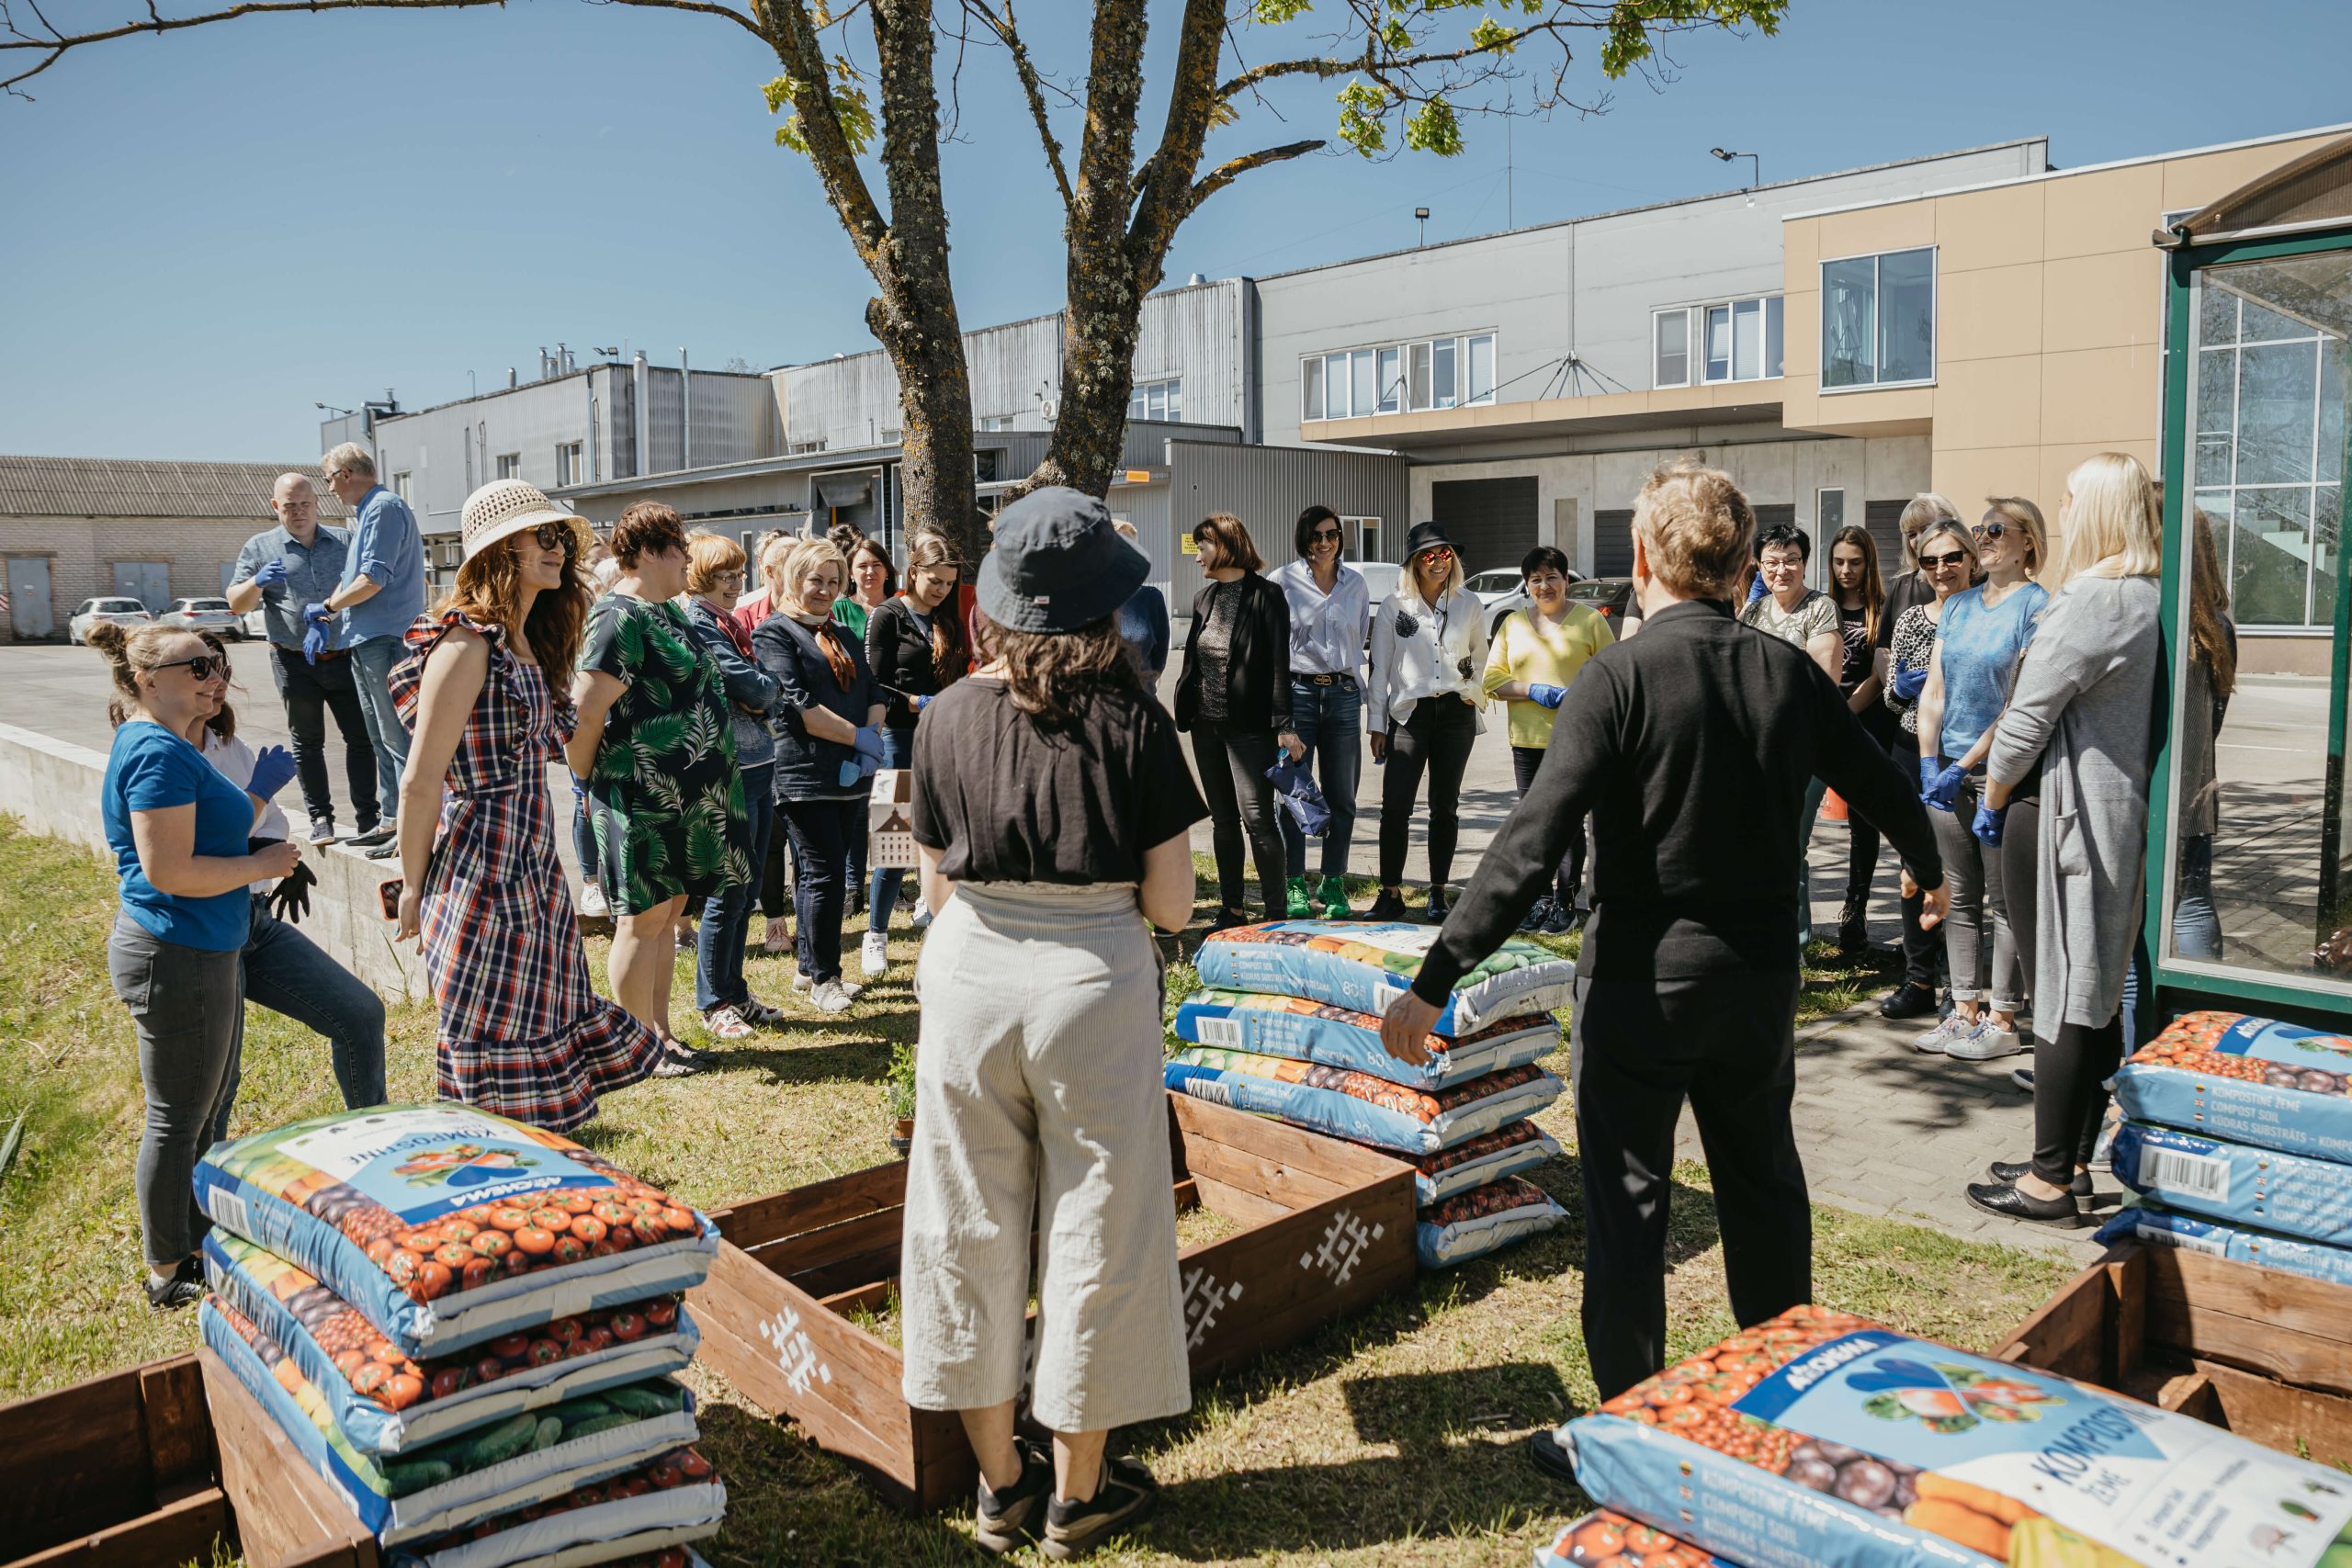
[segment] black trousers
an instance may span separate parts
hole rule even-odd
[[[1665,1257],[1676,1126],[1686,1098],[1693,1111],[1710,1169],[1734,1314],[1747,1327],[1812,1298],[1810,1211],[1805,1179],[1792,1125],[1795,971],[1642,981],[1577,979],[1573,1019],[1571,1072],[1587,1230],[1581,1321],[1590,1363],[1602,1400],[1612,1397],[1664,1368],[1666,1324]]]
[[[1901,899],[1903,929],[1902,939],[1906,983],[1932,991],[1937,986],[1943,945],[1939,932],[1925,930],[1920,925],[1925,896],[1915,893]],[[1920,754],[1917,736],[1897,727],[1888,750],[1906,779],[1917,779]],[[1871,851],[1875,859],[1875,841]]]
[[[271,644],[272,671],[287,713],[299,783],[309,817],[331,819],[334,814],[325,755],[324,717],[331,708],[344,743],[347,789],[361,832],[378,826],[380,807],[375,751],[356,691],[352,664],[348,655],[311,664],[300,653]]]
[[[779,830],[771,833],[761,878],[760,905],[763,917],[772,921],[788,919],[795,913],[795,901],[787,873],[790,852],[788,834]]]
[[[1553,900],[1563,911],[1577,907],[1588,850],[1587,822],[1578,821],[1564,856],[1556,870]],[[1514,746],[1511,750],[1516,792],[1523,799],[1545,754],[1544,750]]]
[[[1476,714],[1467,702],[1449,694],[1419,700],[1405,725],[1389,727],[1382,792],[1379,850],[1380,883],[1385,888],[1401,884],[1409,843],[1411,818],[1425,770],[1429,779],[1428,851],[1431,887],[1447,886],[1458,836],[1458,809],[1462,783],[1476,736]]]
[[[2109,1100],[2103,1084],[2119,1069],[2124,1054],[2120,1012],[2103,1025],[2094,1029],[2071,1022],[2062,1023],[2054,1039],[2037,1039],[2034,1053],[2034,1174],[2062,1190],[2070,1184],[2078,1167],[2088,1166]]]
[[[1285,915],[1284,879],[1288,862],[1275,816],[1278,810],[1273,785],[1266,775],[1276,761],[1277,740],[1272,730],[1233,728],[1214,721],[1195,720],[1190,734],[1204,798],[1210,811],[1221,903],[1226,909],[1243,910],[1247,886],[1243,856],[1245,840],[1257,871],[1266,919],[1282,919]]]

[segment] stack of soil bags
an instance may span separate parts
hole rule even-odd
[[[2160,1245],[2185,1247],[2338,1282],[2352,1283],[2352,1040],[2297,1025],[2223,1012],[2185,1014],[2127,1062],[2114,1080],[2115,1099],[2126,1118],[2113,1144],[2112,1172],[2142,1197],[2102,1227],[2101,1240],[2130,1235]]]
[[[1414,1166],[1420,1214],[1416,1245],[1424,1268],[1448,1267],[1552,1226],[1564,1216],[1556,1202],[1519,1175],[1559,1153],[1559,1145],[1528,1119],[1559,1097],[1563,1085],[1535,1063],[1560,1047],[1560,1032],[1552,1011],[1572,1000],[1574,965],[1533,943],[1512,940],[1459,984],[1425,1043],[1431,1059],[1419,1067],[1392,1059],[1380,1043],[1381,1013],[1409,987],[1439,928],[1414,924],[1285,920],[1221,931],[1204,942],[1195,960],[1204,987],[1180,1005],[1174,1029],[1188,1045],[1167,1064],[1170,1089],[1368,1145]]]
[[[1695,1567],[1708,1554],[1746,1567],[1982,1568],[2127,1568],[2194,1563],[2199,1568],[2337,1568],[2352,1560],[2352,1475],[2261,1447],[2217,1427],[2068,1380],[1898,1335],[1844,1313],[1802,1306],[1668,1368],[1555,1434],[1573,1454],[1578,1485],[1600,1506],[1646,1528]],[[1584,1562],[1573,1533],[1552,1562]]]
[[[199,1311],[201,1336],[377,1536],[388,1562],[439,1568],[563,1568],[599,1563],[700,1564],[686,1544],[717,1533],[726,1492],[701,1454],[691,1393],[671,1375],[692,1360],[699,1337],[680,1298],[702,1280],[717,1249],[717,1231],[699,1214],[563,1137],[458,1105],[342,1112],[214,1146],[196,1171],[197,1199],[217,1225],[203,1244],[210,1294]]]

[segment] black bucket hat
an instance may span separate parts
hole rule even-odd
[[[1408,562],[1418,554],[1427,549],[1441,547],[1453,550],[1458,558],[1459,553],[1440,525],[1432,520],[1415,524],[1408,532],[1406,543],[1405,559]]]
[[[977,572],[975,590],[977,606],[993,622],[1020,631],[1046,634],[1069,633],[1114,615],[1146,580],[1150,565],[1142,551],[1117,535],[1103,500],[1064,487],[1045,487],[1008,505],[996,520],[992,546]]]

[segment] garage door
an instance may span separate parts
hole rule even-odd
[[[1632,509],[1600,509],[1594,512],[1593,575],[1600,578],[1623,578],[1631,576],[1633,558],[1632,528]]]
[[[1865,525],[1877,548],[1882,581],[1890,582],[1906,570],[1899,525],[1901,516],[1908,502],[1908,498],[1904,500],[1866,502]]]
[[[1434,482],[1432,489],[1433,516],[1453,541],[1465,575],[1491,570],[1514,569],[1538,542],[1538,485],[1534,476]]]

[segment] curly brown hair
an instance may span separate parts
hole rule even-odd
[[[614,528],[610,543],[614,556],[624,570],[634,567],[642,554],[649,551],[658,554],[675,549],[683,554],[687,548],[682,518],[674,509],[662,502],[647,501],[634,503],[624,511]]]
[[[988,648],[1003,665],[1003,677],[1013,706],[1048,728],[1067,728],[1078,720],[1079,699],[1091,692],[1118,690],[1141,691],[1140,675],[1118,629],[1115,616],[1108,616],[1068,633],[1049,634],[1021,631],[989,620],[984,612],[975,613]]]
[[[537,592],[522,629],[551,693],[561,701],[567,693],[584,637],[584,627],[593,594],[579,572],[566,570],[561,587]],[[455,589],[440,605],[438,614],[457,609],[474,621],[513,627],[514,613],[522,599],[519,555],[524,547],[537,547],[529,534],[519,534],[481,549],[459,568]]]

